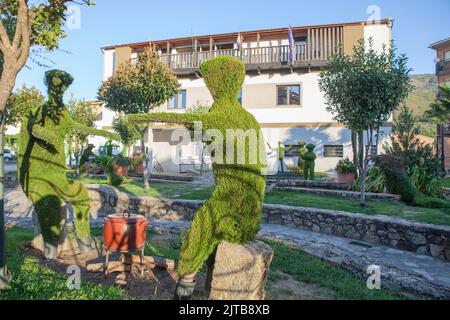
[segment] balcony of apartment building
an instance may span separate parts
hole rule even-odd
[[[449,53],[448,58],[443,60],[436,63],[436,75],[440,75],[450,73],[450,51],[448,51]]]
[[[293,40],[292,47],[289,43],[289,28],[226,34],[175,39],[167,41],[157,41],[150,44],[160,55],[161,61],[171,68],[178,75],[193,75],[198,74],[200,65],[206,60],[220,56],[233,56],[245,63],[247,72],[256,72],[280,70],[290,70],[302,68],[319,68],[326,65],[328,58],[339,50],[344,40],[344,27],[337,25],[323,27],[299,28],[292,28]],[[132,49],[136,53],[143,49],[143,44]]]

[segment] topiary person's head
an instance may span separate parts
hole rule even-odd
[[[306,146],[306,150],[307,148],[308,152],[313,152],[316,146],[313,144],[309,144],[307,145]]]
[[[301,148],[304,148],[306,144],[306,142],[304,141],[299,141],[298,143]]]
[[[236,100],[245,78],[245,65],[237,58],[229,56],[220,56],[215,58],[208,60],[201,64],[200,69],[203,78],[214,100],[226,99],[231,101]]]
[[[48,95],[62,97],[67,89],[74,81],[73,77],[68,73],[64,71],[60,70],[50,70],[45,73],[45,78],[44,82],[48,90]]]

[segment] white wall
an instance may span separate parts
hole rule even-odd
[[[383,45],[386,45],[387,50],[390,46],[392,38],[392,28],[385,24],[369,24],[364,27],[364,38],[367,45],[369,38],[373,38],[374,49],[380,52],[383,50]]]

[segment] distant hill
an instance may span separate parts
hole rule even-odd
[[[415,88],[413,92],[411,92],[406,102],[406,104],[413,112],[417,117],[422,118],[424,112],[428,109],[430,105],[435,99],[438,88],[437,79],[435,75],[429,74],[423,74],[419,75],[411,75],[411,82]]]
[[[406,106],[412,110],[414,115],[420,120],[419,124],[421,128],[421,134],[425,136],[432,137],[436,137],[436,125],[427,121],[423,116],[424,112],[428,109],[430,105],[435,99],[438,88],[437,79],[435,75],[431,74],[420,74],[418,75],[410,75],[412,85],[416,88],[409,94],[408,100],[407,98],[406,102]]]

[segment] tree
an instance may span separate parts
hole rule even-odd
[[[149,47],[139,54],[136,64],[133,64],[129,61],[119,66],[118,69],[112,77],[103,83],[99,89],[98,95],[98,99],[104,102],[107,109],[117,112],[127,114],[147,114],[151,110],[165,102],[176,94],[179,87],[178,80],[171,70],[161,62],[158,54]],[[145,150],[145,137],[148,131],[148,124],[135,125],[140,135],[144,169],[144,186],[146,190],[149,187],[148,176],[148,156]]]
[[[321,71],[319,83],[320,89],[324,94],[327,105],[327,110],[333,114],[334,119],[348,128],[358,133],[358,141],[356,164],[361,170],[361,190],[360,205],[365,208],[365,186],[367,169],[372,156],[371,147],[365,150],[363,143],[365,134],[368,146],[378,145],[380,127],[384,125],[392,114],[407,97],[412,88],[408,75],[410,71],[407,66],[407,59],[405,55],[396,56],[396,48],[392,45],[388,50],[385,46],[381,52],[377,52],[373,47],[373,42],[370,38],[367,44],[362,38],[354,47],[352,55],[347,55],[341,50],[330,58],[326,68]]]
[[[116,117],[114,117],[112,125],[113,125],[113,129],[120,137],[120,139],[124,147],[122,152],[123,156],[127,156],[130,150],[130,146],[134,144],[135,142],[139,140],[140,136],[139,132],[133,124],[129,123],[127,116],[121,114]]]
[[[446,83],[440,85],[440,89],[439,96],[434,103],[430,104],[430,109],[426,111],[424,115],[428,118],[433,120],[439,124],[446,124],[450,123],[450,84]]]
[[[57,48],[59,40],[67,35],[62,28],[66,18],[67,3],[83,3],[89,5],[94,4],[90,1],[86,0],[75,1],[71,0],[48,0],[36,5],[29,5],[28,0],[0,0],[0,149],[2,154],[4,146],[5,107],[14,87],[17,75],[27,62],[32,46],[39,46],[51,50]],[[7,287],[8,277],[6,262],[4,219],[4,192],[3,175],[4,169],[3,158],[0,154],[0,289]]]
[[[45,99],[41,92],[35,87],[28,88],[25,84],[22,88],[11,94],[10,98],[8,99],[5,111],[5,126],[15,126],[20,123],[21,123],[23,119],[31,110],[40,106],[45,102]]]
[[[91,104],[88,102],[72,98],[68,105],[68,109],[71,116],[74,120],[85,127],[91,128],[95,128],[96,114],[93,109]],[[69,147],[69,156],[71,160],[73,154],[75,159],[76,173],[77,177],[79,174],[80,160],[81,156],[85,149],[88,143],[87,139],[89,135],[85,130],[81,130],[75,127],[69,132],[69,139],[68,143]]]

